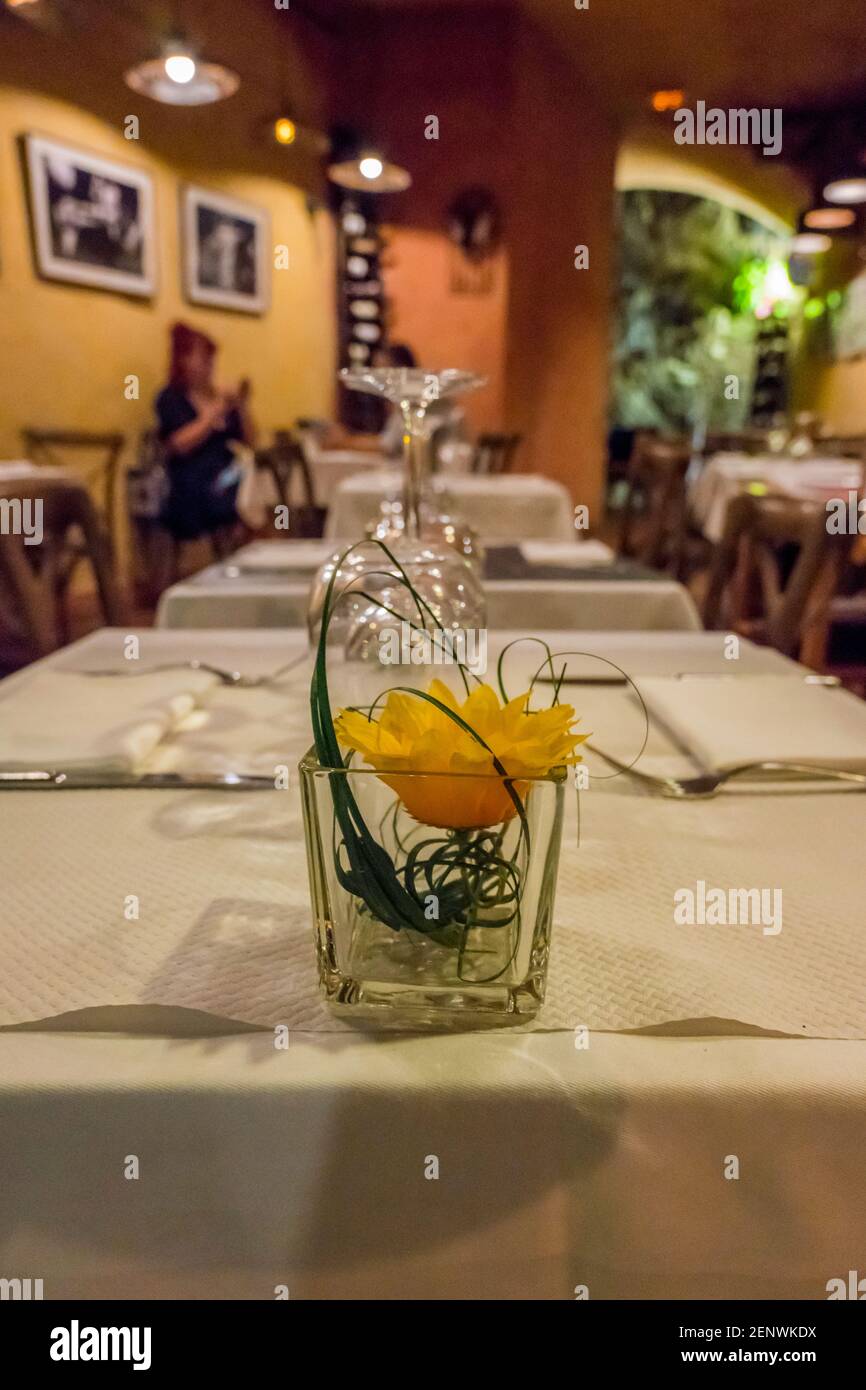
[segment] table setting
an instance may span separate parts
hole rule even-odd
[[[3,683],[4,727],[28,733],[25,761],[93,772],[109,785],[89,790],[3,788],[4,979],[0,988],[1,1105],[8,1123],[26,1107],[30,1177],[23,1220],[7,1237],[20,1260],[49,1260],[58,1292],[105,1297],[104,1253],[121,1262],[129,1297],[152,1287],[246,1297],[281,1270],[299,1296],[428,1293],[444,1265],[462,1251],[459,1288],[513,1297],[530,1278],[534,1297],[562,1296],[584,1274],[598,1296],[637,1296],[648,1286],[682,1296],[701,1261],[689,1240],[662,1276],[658,1261],[671,1230],[698,1229],[721,1285],[766,1296],[813,1296],[828,1248],[863,1239],[854,1154],[862,1139],[864,942],[857,867],[866,823],[866,800],[854,787],[757,781],[732,784],[712,798],[667,799],[591,750],[652,775],[686,776],[761,752],[864,769],[861,706],[772,651],[743,642],[737,664],[726,659],[722,633],[551,633],[550,651],[573,652],[559,690],[578,713],[589,783],[565,792],[545,1001],[524,1023],[428,1030],[357,1023],[331,1008],[317,961],[298,766],[309,749],[312,658],[298,632],[141,632],[138,661],[150,674],[128,676],[128,633],[105,629]],[[439,1229],[407,1242],[399,1228],[418,1219],[411,1187],[392,1193],[380,1227],[371,1232],[328,1183],[333,1124],[370,1201],[385,1175],[368,1142],[373,1113],[386,1125],[399,1104],[401,1139],[388,1142],[392,1158],[451,1150],[457,1135],[485,1162],[529,1105],[548,1158],[531,1181],[525,1164],[471,1202],[443,1190]],[[808,1187],[807,1173],[835,1171],[839,1187],[824,1190],[821,1224],[811,1203],[777,1251],[778,1218],[769,1199],[756,1214],[710,1200],[712,1155],[745,1145],[776,1183]],[[102,1170],[105,1139],[119,1125],[118,1088],[159,1126],[164,1184],[135,1211],[85,1183],[88,1163]],[[674,894],[697,885],[783,890],[783,924],[675,925]],[[496,634],[489,656],[517,692],[542,663],[523,633]],[[267,778],[252,789],[118,786],[116,773]],[[224,1139],[238,1105],[284,1175]],[[219,1127],[219,1183],[202,1182],[187,1165]],[[664,1151],[695,1155],[695,1177],[673,1188],[660,1186]],[[58,1217],[53,1174],[61,1160],[79,1194],[78,1215]],[[352,699],[368,679],[334,661],[332,700]],[[45,1146],[42,1126],[70,1105],[81,1121]],[[195,1212],[171,1233],[154,1208],[190,1210]],[[0,772],[23,775],[22,757],[5,742]],[[785,709],[793,711],[785,741],[767,737]],[[634,1187],[656,1199],[638,1220]],[[771,1138],[784,1122],[791,1141],[781,1152]],[[729,712],[728,741],[709,738]],[[819,1135],[809,1119],[817,1105],[826,1119]],[[273,1181],[284,1220],[273,1227]]]

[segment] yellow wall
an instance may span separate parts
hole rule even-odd
[[[814,371],[812,391],[804,392],[802,402],[820,414],[828,433],[844,435],[866,435],[866,361],[858,359],[839,363],[822,361]]]
[[[254,384],[253,409],[262,432],[290,424],[297,416],[330,414],[335,366],[332,220],[325,211],[309,216],[303,191],[273,178],[169,165],[84,110],[25,91],[0,88],[0,458],[21,457],[20,429],[25,426],[87,430],[123,430],[132,441],[151,420],[152,400],[167,374],[167,325],[180,316],[209,333],[222,346],[217,374],[228,383],[248,374]],[[148,170],[155,180],[159,288],[151,301],[39,279],[34,268],[24,182],[17,137],[24,132],[41,133]],[[220,190],[265,207],[270,213],[274,243],[290,247],[290,269],[273,271],[271,309],[259,317],[188,305],[182,297],[179,234],[179,185],[183,180]],[[126,401],[123,380],[133,372],[141,378],[141,399]]]
[[[796,389],[796,404],[798,408],[813,410],[822,417],[826,432],[841,435],[866,435],[866,359],[861,357],[851,360],[837,361],[833,358],[829,323],[826,316],[806,325],[804,350],[800,358]],[[813,293],[822,298],[831,290],[844,290],[848,282],[863,269],[857,241],[839,238],[832,250],[820,258]]]

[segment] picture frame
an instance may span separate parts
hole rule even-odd
[[[34,256],[38,274],[45,279],[150,299],[157,290],[157,250],[154,181],[147,171],[43,135],[30,133],[22,137],[28,189]]]
[[[271,243],[270,218],[267,210],[225,194],[186,184],[181,191],[181,212],[184,278],[184,292],[190,303],[258,315],[264,314],[270,306]]]

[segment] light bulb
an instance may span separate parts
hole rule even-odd
[[[287,145],[292,144],[295,140],[297,134],[295,123],[287,117],[281,117],[275,121],[274,128],[274,135],[277,142],[283,145]]]
[[[375,156],[367,156],[362,158],[359,164],[359,168],[363,177],[369,180],[374,180],[380,177],[383,172],[384,166],[382,160]]]
[[[192,81],[196,74],[196,64],[193,58],[187,54],[179,53],[173,53],[164,59],[164,67],[166,75],[171,81],[181,85],[185,85]]]

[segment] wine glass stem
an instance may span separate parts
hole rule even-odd
[[[403,446],[404,454],[404,490],[403,503],[405,535],[413,540],[421,537],[421,501],[427,461],[427,441],[423,429],[423,412],[403,408],[404,424]]]

